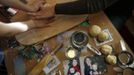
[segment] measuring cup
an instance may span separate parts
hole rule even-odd
[[[118,65],[121,67],[126,67],[124,68],[129,67],[129,65],[131,65],[134,61],[134,59],[131,53],[127,51],[125,44],[126,43],[122,40],[120,40],[120,44],[121,46],[122,52],[118,54],[117,58],[118,60]]]
[[[71,45],[78,50],[80,50],[84,48],[85,46],[89,48],[89,50],[90,50],[96,54],[99,55],[101,55],[101,52],[96,48],[88,43],[89,41],[89,37],[87,33],[83,31],[77,31],[73,33],[70,39]]]

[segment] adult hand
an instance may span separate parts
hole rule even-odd
[[[18,22],[6,23],[0,22],[0,33],[1,31],[0,36],[12,36],[22,32],[24,32],[34,28],[38,28],[45,27],[49,26],[49,23],[54,20],[52,17],[51,19],[39,20],[33,20],[35,21],[31,20],[23,22]]]
[[[32,16],[32,19],[45,19],[49,18],[54,17],[55,13],[55,4],[50,4],[52,5],[48,4],[46,4],[42,7],[41,7],[40,11],[39,11],[35,13],[30,13],[28,14]]]
[[[30,10],[28,11],[32,12],[36,12],[45,4],[45,0],[35,0],[33,1],[28,3],[29,8]]]

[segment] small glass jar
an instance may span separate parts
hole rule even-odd
[[[71,47],[69,47],[65,52],[65,54],[68,59],[72,59],[77,57],[78,55],[78,50],[75,49]]]

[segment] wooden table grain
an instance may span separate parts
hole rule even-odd
[[[115,28],[111,22],[108,18],[103,11],[93,14],[90,14],[89,17],[90,26],[88,27],[86,27],[78,26],[67,31],[76,30],[83,30],[88,32],[89,27],[93,25],[98,25],[103,29],[109,29],[110,32],[113,38],[113,41],[106,43],[107,44],[112,45],[113,49],[114,47],[115,54],[118,54],[121,50],[119,42],[122,38],[123,39]],[[45,64],[41,64],[40,66],[40,62],[38,63],[34,60],[24,60],[26,68],[26,74],[29,75],[45,75],[45,74],[42,69],[42,66],[43,68]],[[5,62],[7,67],[8,75],[16,75],[14,69],[13,59],[18,55],[18,54],[17,50],[8,50],[6,51],[5,52]],[[57,68],[58,69],[62,71],[62,75],[64,75],[63,61],[67,59],[65,55],[64,49],[63,51],[60,51],[55,55],[60,59],[61,63]],[[30,18],[26,14],[21,11],[22,12],[16,15],[16,16],[12,18],[12,21],[24,21],[29,19]],[[111,65],[107,64],[108,68],[108,71],[103,75],[116,75],[116,72],[112,69],[117,65]],[[52,50],[57,46],[55,38],[57,36],[55,36],[49,39],[47,39],[47,40],[51,46]],[[75,1],[73,0],[45,0],[50,3],[54,3],[58,1],[58,3],[62,2],[71,1]],[[90,37],[89,43],[94,46],[98,48],[99,50],[100,48],[100,46],[96,46],[95,42],[94,42],[93,38]],[[82,56],[92,55],[94,53],[90,52],[86,52],[88,53],[81,53],[81,57]],[[133,54],[131,50],[127,45],[126,43],[127,49],[127,50]],[[44,56],[42,61],[44,62],[46,57],[45,58]],[[62,26],[61,27],[62,29]],[[37,70],[39,71],[36,71]]]
[[[114,40],[108,43],[105,43],[111,45],[112,45],[114,49],[116,55],[117,54],[120,52],[121,52],[121,48],[119,42],[122,38],[123,39],[115,28],[111,22],[102,10],[101,12],[99,12],[94,14],[90,14],[89,17],[90,26],[88,27],[86,27],[78,26],[69,30],[69,31],[74,30],[83,30],[88,32],[89,27],[93,25],[98,25],[103,29],[109,29],[109,30],[112,35],[113,39]],[[33,70],[38,70],[38,68],[35,69],[34,66],[35,68],[38,63],[34,61],[30,60],[25,60],[26,66],[26,71],[28,75],[45,75],[45,74],[42,70],[38,72],[40,73],[37,73]],[[8,72],[9,75],[15,75],[14,72],[13,62],[13,58],[16,56],[11,56],[8,52],[7,50],[5,57],[5,60]],[[62,71],[62,75],[64,75],[63,61],[67,59],[65,56],[65,55],[64,51],[60,51],[55,55],[60,59],[61,63],[57,68],[61,70]],[[116,73],[113,69],[113,67],[117,66],[115,65],[108,65],[108,71],[103,75],[116,75]],[[47,40],[51,46],[52,50],[56,47],[55,36]],[[89,43],[93,45],[99,49],[100,49],[100,46],[96,46],[95,42],[94,42],[93,38],[90,37]],[[89,53],[82,53],[81,56],[84,56],[94,54],[91,52],[87,52]],[[131,50],[127,45],[126,43],[127,49],[127,50],[131,52],[133,54]],[[39,66],[45,66],[43,65],[45,64],[41,65]],[[15,53],[16,55],[16,50]]]

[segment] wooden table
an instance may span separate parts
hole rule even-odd
[[[113,40],[113,41],[108,43],[106,44],[112,45],[115,51],[115,54],[118,54],[119,53],[121,49],[119,43],[119,42],[122,38],[118,32],[114,27],[113,25],[105,14],[104,12],[97,12],[99,13],[91,14],[89,17],[89,22],[91,23],[90,27],[91,25],[95,25],[95,24],[100,26],[103,29],[108,28],[111,34],[112,34]],[[14,55],[9,54],[8,51],[7,51],[5,55],[5,60],[8,72],[9,75],[15,75],[14,70],[13,62],[13,58],[18,54],[16,53],[18,52],[14,51]],[[66,59],[65,55],[63,51],[59,51],[56,55],[61,61],[61,63],[58,67],[58,70],[59,68],[62,72],[62,75],[64,75],[63,68],[64,70],[62,61],[66,60]],[[26,70],[27,74],[31,72],[32,68],[34,68],[34,66],[38,63],[32,60],[25,60],[26,66]],[[113,67],[116,65],[108,65],[108,72],[103,75],[116,75],[116,73],[113,69]],[[47,40],[48,42],[49,40],[49,45],[50,43],[52,47],[50,48],[54,49],[56,46],[55,37],[53,37]],[[78,26],[69,30],[81,30],[88,31],[88,27],[84,27]],[[95,46],[99,49],[100,47],[101,46],[96,46],[93,39],[93,38],[90,37],[90,39],[89,43]],[[82,56],[89,55],[93,53],[89,52],[88,53],[84,53],[80,55]],[[44,75],[44,73],[42,70],[40,74],[37,75]],[[127,46],[128,51],[130,51],[132,53],[129,47]],[[32,74],[35,75],[37,74]]]

